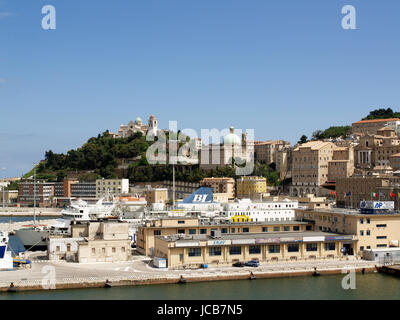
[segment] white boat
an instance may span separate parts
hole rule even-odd
[[[9,242],[8,234],[4,232],[0,231],[0,270],[8,270],[13,268],[13,259],[10,251],[6,250],[8,249],[8,240]]]
[[[102,219],[108,219],[117,218],[114,213],[115,206],[115,202],[107,202],[101,199],[95,204],[90,204],[80,199],[79,199],[61,212],[62,216],[49,226],[43,225],[28,225],[21,229],[15,231],[16,236],[18,237],[26,249],[43,250],[47,249],[47,238],[51,235],[70,235],[71,231],[71,224],[74,222],[79,222],[96,221]]]

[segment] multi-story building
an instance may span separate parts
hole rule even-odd
[[[378,132],[374,135],[366,134],[361,137],[358,145],[355,149],[355,159],[356,167],[362,169],[372,169],[377,166],[382,166],[386,167],[391,165],[391,156],[400,153],[400,141],[399,137],[395,135],[395,131],[389,127],[384,127],[376,131]]]
[[[391,177],[386,175],[374,176],[369,175],[367,176],[359,176],[354,175],[354,176],[346,178],[338,178],[336,182],[336,203],[338,207],[342,207],[359,208],[360,202],[366,200],[371,200],[376,199],[385,200],[379,197],[378,189],[382,187],[389,187],[394,184],[400,182],[400,179],[397,177]]]
[[[97,180],[96,181],[96,198],[101,198],[111,196],[119,196],[122,194],[129,193],[129,179],[99,179]]]
[[[96,182],[80,182],[78,183],[73,183],[69,185],[69,196],[73,198],[87,198],[85,199],[93,198],[97,198],[96,187]]]
[[[168,200],[169,199],[168,194],[168,189],[166,188],[149,188],[144,191],[144,195],[146,200],[148,204],[160,203],[164,203],[165,204]]]
[[[393,119],[383,119],[363,120],[359,121],[352,124],[352,133],[355,134],[364,134],[373,135],[377,134],[377,131],[383,127],[388,127],[394,130],[397,135],[400,133],[399,129],[400,127],[400,119],[396,118],[391,118]]]
[[[54,194],[55,188],[54,183],[42,181],[36,181],[36,187],[34,190],[34,182],[29,180],[30,181],[23,181],[19,183],[19,188],[17,201],[20,205],[25,206],[29,206],[34,204],[34,197],[36,198],[36,202],[37,206],[41,206],[44,207],[52,205]]]
[[[82,263],[105,262],[120,262],[129,261],[131,256],[131,241],[128,236],[129,224],[115,221],[109,221],[105,222],[93,222],[71,225],[71,237],[50,236],[48,240],[48,255],[50,260],[62,260]]]
[[[257,162],[265,164],[277,163],[277,152],[289,147],[290,147],[290,143],[286,141],[282,140],[271,140],[267,141],[254,141],[254,158]]]
[[[267,183],[266,178],[262,177],[252,176],[244,176],[236,180],[237,198],[248,198],[253,199],[255,198],[262,199],[263,195],[267,192]]]
[[[231,222],[227,223],[209,222],[204,221],[194,218],[183,217],[181,218],[165,218],[157,220],[146,221],[145,226],[139,227],[137,235],[137,251],[145,255],[155,255],[154,248],[155,237],[159,235],[164,236],[179,234],[184,235],[211,235],[211,232],[217,232],[225,234],[270,233],[286,232],[307,231],[313,230],[312,225],[306,222],[294,221],[243,222]]]
[[[298,208],[296,211],[296,219],[302,221],[313,223],[315,231],[334,232],[344,234],[350,234],[355,236],[357,240],[356,245],[356,251],[361,251],[367,249],[398,247],[400,239],[400,214],[393,213],[363,214],[358,210],[344,209],[340,209],[336,208],[328,210],[311,210]]]
[[[276,151],[276,158],[275,162],[276,166],[276,171],[279,172],[280,178],[282,180],[286,179],[291,178],[292,156],[293,147],[288,146]]]
[[[15,204],[17,201],[18,195],[18,191],[16,190],[4,190],[4,193],[1,189],[0,191],[0,206],[2,206],[3,202],[5,206],[6,206],[13,204]],[[4,196],[4,202],[3,199],[3,194]]]
[[[295,150],[293,150],[292,175],[292,184],[290,188],[290,194],[294,196],[302,196],[306,194],[322,195],[328,192],[323,190],[322,186],[328,179],[328,163],[332,160],[334,151],[337,148],[335,144],[331,142],[317,141],[311,141],[298,146]]]
[[[354,150],[352,146],[346,147],[337,147],[333,152],[332,160],[328,162],[328,181],[335,181],[339,178],[346,178],[351,176],[354,172]]]
[[[213,177],[211,178],[205,178],[200,182],[200,186],[209,187],[213,188],[213,192],[216,193],[224,193],[228,195],[228,199],[234,199],[236,194],[235,189],[235,181],[233,178],[223,177],[219,178],[217,177]]]
[[[317,232],[302,232],[265,233],[247,234],[227,234],[219,236],[209,236],[205,235],[197,236],[185,236],[179,235],[161,236],[157,236],[155,240],[155,252],[156,256],[167,259],[168,267],[173,268],[189,267],[197,268],[204,264],[215,266],[226,266],[236,262],[257,259],[262,262],[291,261],[314,261],[320,259],[333,259],[344,256],[341,251],[342,245],[354,247],[357,254],[354,235],[338,235],[333,233]]]

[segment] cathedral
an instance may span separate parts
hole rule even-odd
[[[157,135],[158,127],[158,122],[154,115],[151,115],[148,121],[148,125],[143,124],[142,120],[139,116],[135,121],[131,121],[126,125],[121,125],[117,137],[124,138],[129,137],[138,132],[141,132],[145,137],[150,130],[155,134],[153,135]]]

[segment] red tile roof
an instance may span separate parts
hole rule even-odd
[[[353,123],[353,125],[355,124],[370,123],[379,122],[396,121],[400,121],[400,119],[398,118],[391,118],[389,119],[379,119],[367,120],[363,120]]]

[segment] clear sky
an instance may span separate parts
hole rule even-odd
[[[125,124],[139,116],[146,122],[151,113],[157,116],[161,128],[167,128],[169,120],[177,120],[180,128],[214,128],[223,129],[232,125],[241,129],[254,129],[257,139],[283,139],[295,143],[303,133],[310,137],[313,131],[335,125],[351,124],[369,113],[373,108],[386,107],[399,111],[400,1],[396,0],[273,0],[84,0],[0,0],[0,168],[7,167],[6,176],[18,176],[30,170],[33,162],[43,159],[45,151],[64,152],[79,146],[89,138],[108,129],[116,133],[121,123]],[[341,25],[343,5],[354,5],[357,15],[357,30],[344,30]],[[41,26],[42,7],[49,4],[56,8],[56,30],[44,31]]]

